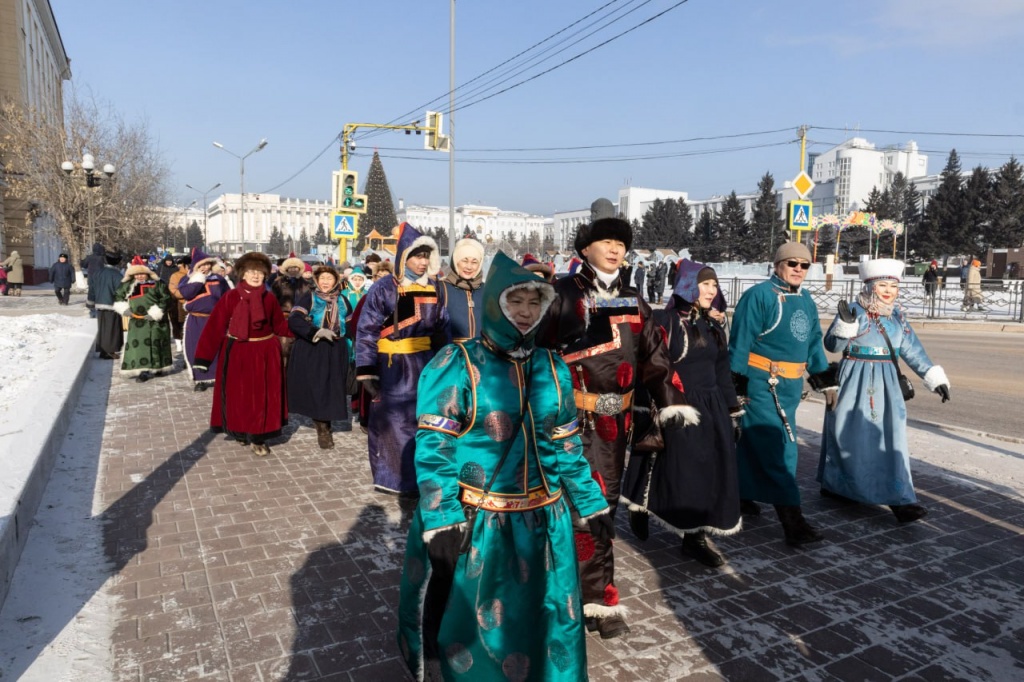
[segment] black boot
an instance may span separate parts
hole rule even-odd
[[[316,429],[318,444],[321,449],[330,449],[334,447],[333,438],[331,432],[331,423],[328,421],[313,420]]]
[[[636,510],[629,510],[628,516],[630,527],[637,539],[643,541],[647,540],[649,536],[649,516],[646,511]]]
[[[683,555],[691,558],[708,567],[715,568],[722,566],[725,562],[724,558],[712,545],[703,531],[699,531],[694,533],[687,532],[683,537],[681,549]]]
[[[621,615],[612,615],[603,618],[599,618],[597,624],[597,629],[602,639],[612,639],[629,633],[630,629]]]
[[[761,516],[761,510],[756,501],[740,499],[740,509],[742,515],[755,516]]]
[[[789,506],[776,504],[775,508],[784,531],[785,541],[789,546],[799,546],[820,541],[824,539],[823,535],[809,524],[804,517],[800,506],[795,505]]]
[[[916,504],[910,504],[906,505],[889,505],[896,518],[901,523],[907,523],[916,521],[926,516],[928,512],[926,508]]]

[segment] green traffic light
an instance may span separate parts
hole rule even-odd
[[[346,196],[350,196],[354,194],[354,187],[350,186],[346,186],[344,189],[344,193]]]

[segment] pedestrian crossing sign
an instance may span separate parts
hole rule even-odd
[[[788,227],[791,232],[798,232],[811,230],[812,218],[812,202],[808,200],[794,200],[789,203],[788,220]]]
[[[332,212],[332,233],[334,237],[345,239],[353,239],[357,238],[358,232],[358,214],[339,212]]]

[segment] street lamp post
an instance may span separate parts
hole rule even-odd
[[[245,232],[244,228],[245,218],[245,202],[244,179],[244,162],[247,157],[265,148],[268,143],[267,138],[262,138],[257,146],[244,155],[239,155],[224,147],[221,143],[214,141],[213,145],[239,159],[240,165],[240,200],[241,217],[240,219],[241,237],[244,247],[245,237]]]
[[[97,175],[95,159],[91,153],[84,153],[80,165],[81,170],[85,173],[86,188],[91,189],[101,186],[103,182],[112,180],[116,170],[113,164],[105,164],[102,168],[102,175]],[[89,248],[95,243],[95,230],[93,212],[93,205],[91,192],[87,192],[87,203],[89,238]],[[67,160],[61,163],[61,170],[70,177],[75,169],[75,164]]]
[[[189,189],[202,195],[204,212],[203,237],[203,246],[207,249],[209,248],[207,227],[208,213],[207,195],[221,186],[220,181],[205,191],[198,190],[189,184],[184,185]]]

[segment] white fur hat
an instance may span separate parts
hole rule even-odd
[[[903,262],[898,260],[885,258],[887,259],[877,259],[865,261],[859,264],[859,273],[860,279],[864,282],[870,282],[881,279],[893,280],[897,282],[901,281],[905,266]]]

